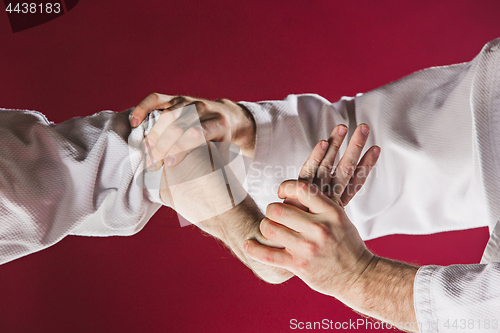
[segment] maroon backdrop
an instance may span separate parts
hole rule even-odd
[[[315,92],[333,101],[342,96],[367,91],[425,67],[470,61],[487,41],[500,36],[499,1],[322,1],[117,1],[81,0],[71,12],[40,26],[12,34],[6,14],[0,14],[0,107],[39,110],[56,122],[106,109],[121,111],[134,105],[151,92],[244,100],[283,99],[287,94]],[[71,236],[46,250],[0,266],[0,332],[290,332],[290,320],[317,321],[324,319],[339,321],[361,318],[336,300],[312,291],[296,277],[281,285],[269,285],[259,280],[222,246],[193,227],[180,227],[174,213],[163,207],[141,232],[131,237],[92,238]],[[474,263],[479,261],[488,237],[487,228],[423,236],[388,236],[367,243],[377,254],[420,264]]]

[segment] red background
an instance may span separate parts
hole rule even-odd
[[[500,36],[499,1],[278,1],[113,1],[82,0],[71,12],[43,25],[18,33],[11,33],[6,13],[0,14],[0,107],[34,109],[45,113],[51,121],[60,122],[74,116],[89,115],[104,109],[120,111],[133,106],[152,91],[239,100],[283,99],[287,94],[315,92],[333,101],[343,96],[367,91],[425,67],[470,61],[487,41]],[[142,231],[133,237],[89,238],[71,236],[46,250],[0,266],[0,332],[290,332],[290,320],[315,321],[326,319],[337,321],[362,318],[335,300],[312,291],[296,277],[281,285],[269,285],[259,280],[221,245],[192,226],[180,228],[174,213],[163,207]],[[388,236],[367,243],[377,254],[420,264],[470,263],[479,261],[488,237],[487,228],[425,236]]]

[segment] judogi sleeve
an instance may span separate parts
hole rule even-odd
[[[48,121],[42,114],[32,111],[6,110],[0,111],[0,264],[43,249],[57,242],[69,234],[95,236],[130,235],[139,231],[160,206],[158,193],[159,181],[158,174],[144,174],[143,158],[140,150],[129,145],[127,141],[139,143],[149,122],[131,132],[128,120],[130,111],[119,113],[104,111],[89,117],[75,118],[56,125]],[[148,177],[157,182],[150,191],[143,184]]]

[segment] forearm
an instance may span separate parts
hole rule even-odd
[[[285,269],[265,264],[252,259],[248,255],[243,249],[243,244],[246,239],[253,239],[262,244],[272,246],[276,244],[262,236],[259,227],[260,221],[265,218],[249,195],[241,203],[232,209],[224,213],[210,219],[197,223],[196,226],[215,237],[221,240],[234,254],[237,257],[259,277],[269,283],[278,284],[290,279],[294,274]]]
[[[368,266],[346,294],[341,300],[354,309],[364,314],[391,324],[399,329],[406,330],[413,332],[418,332],[418,328],[413,299],[413,289],[414,281],[418,268],[409,264],[375,256],[374,256]]]

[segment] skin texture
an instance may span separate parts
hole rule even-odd
[[[165,109],[162,114],[163,122],[154,126],[145,141],[159,142],[160,138],[171,138],[166,134],[171,130],[176,130],[177,126],[175,122],[179,115],[166,117],[185,105],[195,104],[206,134],[205,139],[212,137],[212,142],[233,139],[233,143],[240,143],[246,148],[241,151],[248,157],[253,156],[255,141],[255,123],[249,112],[229,100],[211,101],[181,96],[173,96],[154,93],[144,99],[134,110],[131,119],[132,125],[137,126],[150,111],[157,109]],[[281,283],[294,275],[288,270],[265,264],[251,258],[243,249],[244,240],[252,239],[259,243],[279,248],[283,246],[262,236],[260,225],[264,216],[249,195],[240,204],[212,218],[196,223],[199,228],[223,241],[239,259],[255,272],[257,276],[270,283]],[[322,177],[323,185],[317,182],[322,189],[328,184],[337,152],[347,132],[347,128],[340,124],[332,132],[329,138],[318,143],[300,171],[299,178],[311,183],[315,178],[315,173],[318,168],[324,173]],[[212,168],[203,157],[203,148],[188,147],[190,153],[184,155],[168,168],[170,175],[174,174],[177,179],[182,179],[190,174]],[[376,163],[376,158],[363,158],[358,167],[369,171],[364,173],[356,173],[351,184],[353,189],[363,184],[371,168]],[[211,191],[209,198],[197,200],[196,208],[205,212],[214,201],[220,200],[226,194]],[[166,171],[164,171],[163,181],[164,185],[160,193],[162,201],[176,210],[168,185]],[[176,187],[176,196],[189,203],[192,199],[191,187]],[[363,136],[355,136],[352,142],[353,146],[364,146],[367,139]],[[289,199],[287,204],[305,208],[297,200]],[[186,217],[193,212],[193,206],[185,211],[177,211]],[[202,184],[198,182],[195,186],[214,189],[214,184]],[[170,149],[182,146],[179,139],[169,145]],[[372,147],[365,156],[373,157],[372,150],[380,151],[379,147]],[[151,142],[147,147],[151,156],[156,150]],[[344,195],[346,205],[355,192]],[[223,158],[214,151],[213,158],[218,159]],[[200,144],[199,140],[191,140],[192,144]],[[159,156],[168,156],[164,149]],[[184,131],[184,136],[190,135],[188,131]],[[342,169],[342,163],[336,169]],[[209,129],[215,127],[218,131]],[[203,119],[212,119],[204,122]]]
[[[163,163],[169,166],[178,165],[191,150],[208,141],[223,142],[232,142],[239,146],[243,155],[251,159],[254,155],[255,139],[255,123],[249,111],[230,100],[224,99],[213,101],[185,96],[176,96],[152,93],[137,105],[132,113],[130,122],[132,127],[137,127],[145,118],[147,114],[154,110],[163,110],[159,120],[145,138],[144,143],[144,150],[149,153],[148,167],[153,170],[159,169]],[[198,117],[186,117],[180,111],[183,106],[194,105],[198,113]]]
[[[380,153],[380,147],[372,146],[358,162],[369,133],[369,127],[362,123],[354,133],[344,155],[334,170],[334,161],[348,129],[341,124],[335,128],[327,141],[321,141],[315,146],[300,172],[298,180],[285,181],[279,188],[279,196],[285,202],[269,204],[265,218],[259,211],[253,200],[248,196],[237,206],[209,219],[196,223],[199,228],[223,241],[240,260],[258,276],[269,283],[280,283],[296,275],[314,290],[335,297],[359,312],[391,323],[399,327],[416,321],[413,305],[413,282],[417,268],[410,265],[375,256],[367,248],[343,209],[363,185],[371,169],[375,164]],[[134,110],[131,122],[135,126],[153,109],[166,109],[161,117],[165,118],[162,125],[156,125],[145,141],[147,149],[154,160],[151,168],[160,168],[164,157],[166,165],[175,166],[188,173],[192,171],[187,167],[200,165],[196,146],[202,143],[197,133],[185,124],[179,125],[181,117],[171,115],[180,106],[195,104],[201,121],[201,131],[207,141],[229,141],[242,145],[244,156],[253,157],[255,141],[255,123],[246,110],[228,100],[215,101],[156,94],[151,94]],[[165,186],[161,193],[162,200],[168,204],[171,199],[165,176]],[[217,201],[218,194],[211,191],[210,202]],[[168,160],[169,154],[177,154],[174,162]],[[213,184],[207,183],[196,186],[214,188]],[[188,188],[185,196],[187,201],[191,199]],[[188,151],[179,158],[179,153],[182,149]]]
[[[365,178],[360,177],[362,169],[355,167],[368,134],[367,129],[361,124],[356,130],[347,149],[331,179],[318,169],[321,167],[320,156],[313,151],[310,158],[311,167],[307,168],[309,177],[314,174],[313,169],[317,166],[316,178],[304,180],[291,180],[283,182],[279,188],[278,195],[286,202],[267,205],[266,218],[261,221],[260,229],[263,236],[270,240],[283,244],[284,248],[273,248],[260,244],[253,240],[247,240],[244,244],[245,251],[252,258],[260,262],[289,270],[300,278],[311,288],[321,293],[335,297],[358,312],[391,323],[396,327],[408,329],[418,333],[415,311],[413,304],[413,282],[418,268],[408,264],[376,256],[367,249],[358,232],[347,216],[343,208],[364,182]],[[360,165],[374,166],[380,152],[379,147],[373,147],[361,158]],[[313,183],[330,184],[329,195],[323,194]],[[286,204],[291,200],[300,202],[300,206]],[[329,156],[327,152],[323,161]]]

